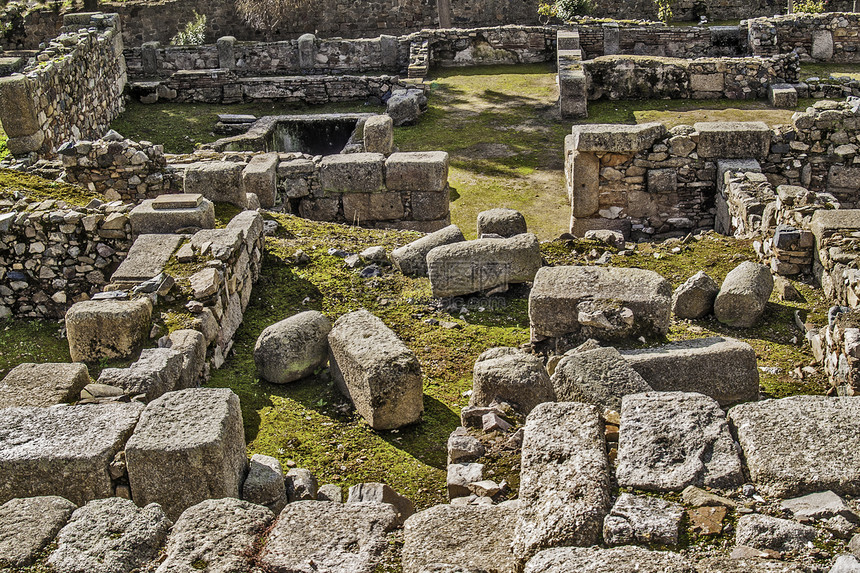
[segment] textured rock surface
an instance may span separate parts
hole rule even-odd
[[[540,550],[559,545],[590,545],[599,541],[603,520],[610,507],[609,478],[609,464],[606,453],[603,423],[596,408],[582,403],[564,402],[560,403],[545,403],[537,406],[527,418],[522,453],[522,465],[519,497],[521,501],[520,519],[517,523],[512,546],[519,563],[523,563]]]
[[[245,573],[251,569],[255,542],[276,516],[270,510],[262,506],[232,498],[204,501],[185,510],[172,528],[166,546],[166,557],[155,573],[188,573],[202,568],[211,573]]]
[[[142,395],[144,400],[148,402],[153,400],[167,392],[175,390],[180,380],[185,358],[179,351],[168,348],[145,349],[141,352],[140,359],[127,368],[107,368],[103,369],[98,379],[98,383],[121,388],[130,396]]]
[[[738,448],[730,433],[726,417],[716,401],[702,394],[675,392],[650,392],[627,396],[622,400],[617,475],[619,486],[656,491],[680,491],[689,485],[723,488],[732,488],[742,484],[744,478]]]
[[[612,546],[634,544],[657,544],[667,546],[678,545],[681,522],[685,510],[681,505],[655,497],[641,496],[623,493],[618,499],[605,519],[603,526],[603,537],[606,544]]]
[[[781,504],[782,508],[790,511],[795,520],[803,521],[825,519],[840,515],[849,519],[856,519],[856,517],[844,501],[837,495],[831,491],[824,491],[790,499],[783,500]]]
[[[730,326],[744,328],[753,326],[764,312],[766,304],[773,289],[773,279],[769,268],[761,264],[745,261],[728,273],[715,300],[714,311],[716,318],[721,322]]]
[[[201,332],[188,329],[181,329],[170,333],[165,346],[181,353],[183,358],[180,377],[175,389],[199,387],[205,365],[207,344],[205,338]]]
[[[468,487],[469,484],[477,482],[483,479],[484,464],[476,463],[454,463],[447,466],[447,490],[449,499],[453,499],[459,497],[469,496],[471,492]]]
[[[652,387],[629,365],[615,348],[607,347],[565,355],[558,364],[551,379],[553,388],[558,400],[583,402],[593,404],[603,411],[608,409],[620,411],[622,397],[628,394],[651,391]]]
[[[792,562],[770,559],[758,558],[713,557],[704,559],[698,562],[696,568],[697,573],[821,573],[822,569],[816,566],[800,562]]]
[[[90,500],[114,495],[114,488],[108,472],[108,467],[130,436],[144,407],[138,403],[115,403],[51,408],[11,408],[0,410],[0,503],[13,498],[46,495],[59,495],[79,505]]]
[[[328,337],[330,352],[330,368],[341,392],[351,400],[359,414],[375,429],[393,429],[418,421],[423,410],[423,394],[421,368],[415,355],[381,320],[364,309],[341,316],[335,323]]]
[[[277,515],[287,503],[287,497],[284,473],[280,462],[276,458],[260,454],[254,454],[250,461],[248,474],[243,482],[242,491],[242,499],[258,505],[264,505]]]
[[[0,408],[20,406],[46,407],[62,403],[68,403],[80,399],[80,392],[90,381],[87,366],[81,363],[49,363],[43,364],[23,363],[13,368],[0,383]]]
[[[548,375],[541,359],[519,349],[501,347],[488,349],[478,356],[473,369],[473,383],[472,394],[469,402],[470,406],[488,406],[495,401],[508,403],[521,413],[528,414],[537,404],[556,400]]]
[[[391,254],[391,258],[396,267],[405,275],[427,276],[427,267],[426,256],[433,248],[448,244],[466,241],[460,229],[455,225],[450,225],[396,249]]]
[[[477,236],[480,237],[484,234],[497,234],[503,237],[510,237],[527,232],[527,227],[525,219],[522,213],[513,209],[503,208],[494,208],[479,213],[477,217]]]
[[[238,496],[247,465],[243,424],[238,397],[230,389],[199,388],[168,393],[148,405],[126,447],[126,456],[132,496],[138,504],[159,503],[170,518],[175,519],[187,508],[206,499]]]
[[[404,526],[404,543],[402,556],[404,573],[419,573],[434,563],[443,563],[461,567],[465,570],[478,569],[487,573],[515,573],[515,563],[510,547],[513,530],[512,524],[516,521],[517,504],[506,503],[498,506],[463,506],[437,505],[408,518]]]
[[[0,566],[22,567],[31,565],[39,554],[55,537],[62,527],[66,524],[76,507],[72,502],[57,496],[38,497],[13,499],[0,506]]]
[[[652,551],[633,546],[624,546],[609,549],[572,547],[561,547],[540,552],[527,563],[524,573],[569,573],[574,572],[605,573],[635,572],[640,573],[694,573],[695,569],[687,559],[675,553],[670,552]]]
[[[351,503],[370,502],[391,504],[397,512],[399,522],[401,523],[414,514],[414,506],[411,500],[404,496],[398,493],[392,488],[386,484],[373,482],[357,484],[349,488],[347,503]]]
[[[72,362],[96,362],[104,358],[126,357],[130,355],[136,346],[149,335],[152,305],[149,299],[136,299],[131,301],[114,301],[108,300],[86,301],[74,304],[66,314],[65,321]]]
[[[397,512],[390,504],[364,503],[345,504],[319,501],[302,501],[290,504],[283,510],[270,534],[269,539],[260,557],[260,564],[276,572],[312,573],[316,571],[326,571],[332,573],[372,573],[380,562],[380,557],[387,548],[387,533],[397,526]]]
[[[744,453],[751,479],[764,494],[780,497],[790,497],[829,489],[838,494],[860,495],[860,443],[855,430],[860,414],[860,397],[795,396],[786,398],[739,405],[729,410],[729,417]]]
[[[308,470],[304,468],[293,468],[288,471],[286,477],[286,485],[288,501],[292,503],[296,501],[311,500],[317,499],[317,491],[318,485],[315,476]]]
[[[48,563],[61,573],[125,573],[145,565],[155,558],[169,530],[171,523],[157,504],[151,504],[139,509],[132,501],[119,498],[93,500],[74,512],[69,522],[60,532],[57,538],[57,549],[49,556]]]
[[[732,338],[710,337],[672,343],[664,346],[645,349],[623,351],[622,355],[655,391],[667,391],[699,392],[715,399],[723,406],[737,402],[758,400],[759,394],[759,373],[755,351],[749,344]]]
[[[672,297],[672,311],[677,319],[695,319],[704,317],[712,312],[715,299],[719,291],[719,287],[715,281],[703,271],[699,271],[676,288]]]
[[[311,310],[299,313],[265,328],[257,340],[254,350],[254,360],[260,377],[270,382],[278,384],[288,383],[306,377],[325,364],[328,358],[328,345],[327,336],[331,329],[331,323],[321,312]]]
[[[792,521],[759,514],[742,515],[737,523],[736,544],[762,549],[769,549],[782,552],[802,550],[817,537],[815,528]]]
[[[449,436],[447,443],[448,456],[447,461],[448,464],[461,463],[469,463],[475,461],[484,455],[486,450],[481,441],[474,437],[464,433],[465,428],[459,427]]]

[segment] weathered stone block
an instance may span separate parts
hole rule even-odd
[[[383,189],[383,178],[385,158],[381,153],[355,153],[332,155],[324,157],[320,164],[320,181],[323,191],[327,193],[373,193]]]
[[[473,406],[488,406],[495,401],[508,403],[523,414],[527,414],[539,404],[544,402],[555,401],[555,393],[541,359],[516,348],[492,348],[479,355],[473,368],[473,389],[469,404]]]
[[[66,313],[65,321],[72,362],[94,362],[104,358],[125,357],[131,355],[137,345],[149,336],[152,304],[148,298],[125,301],[115,301],[107,300],[85,301],[74,304]]]
[[[562,118],[582,118],[587,117],[587,96],[588,88],[586,75],[581,68],[581,52],[578,57],[572,56],[571,51],[566,52],[561,50],[558,52],[559,68],[558,80],[559,84],[559,110]],[[561,62],[567,59],[571,59],[577,62],[574,66],[565,65]]]
[[[187,508],[206,499],[226,497],[239,497],[240,488],[248,463],[245,451],[244,429],[238,397],[230,389],[196,388],[168,393],[150,403],[141,416],[140,421],[126,447],[126,458],[132,495],[137,504],[159,503],[170,518],[175,519]]]
[[[725,73],[713,73],[711,74],[690,74],[690,90],[696,92],[722,92],[725,87]]]
[[[579,352],[571,352],[560,360],[551,379],[554,392],[558,401],[572,401],[588,403],[597,406],[601,411],[610,410],[620,411],[622,397],[629,394],[651,391],[652,387],[629,365],[615,348],[609,347]]]
[[[580,50],[580,38],[578,30],[565,30],[559,29],[557,32],[557,50]]]
[[[19,138],[31,136],[41,129],[34,104],[29,81],[26,76],[19,74],[12,75],[0,78],[0,108],[2,112],[0,118],[5,132],[9,138]]]
[[[588,217],[596,214],[599,208],[599,181],[600,161],[594,153],[573,150],[568,157],[571,164],[568,184],[571,191],[571,202],[572,216],[577,218]]]
[[[76,508],[75,504],[64,498],[55,496],[42,496],[44,497],[17,498],[0,505],[0,566],[23,567],[33,564],[41,552],[54,538],[70,517]]]
[[[622,493],[604,520],[603,532],[604,542],[609,546],[643,544],[657,544],[665,546],[678,546],[681,523],[684,513],[684,506],[655,497]]]
[[[622,546],[606,549],[595,547],[591,548],[577,547],[561,547],[542,551],[529,561],[525,568],[525,573],[566,573],[576,571],[587,571],[597,573],[608,573],[632,571],[639,573],[691,573],[696,570],[688,559],[676,553],[664,551],[653,551],[634,546]]]
[[[255,155],[245,167],[242,173],[242,181],[245,193],[255,193],[260,201],[260,206],[267,209],[274,206],[277,198],[277,168],[279,160],[279,153],[268,153],[260,155]]]
[[[404,152],[391,154],[385,162],[385,184],[388,189],[394,191],[444,191],[447,187],[449,157],[447,152],[438,151],[430,152]]]
[[[392,251],[391,258],[396,267],[405,275],[427,275],[426,255],[434,248],[442,245],[465,241],[463,234],[456,225],[450,225]]]
[[[730,326],[741,328],[748,328],[754,325],[763,314],[774,285],[770,269],[766,266],[749,261],[745,261],[728,273],[715,300],[714,307],[714,314],[719,321]]]
[[[236,61],[234,51],[234,46],[236,42],[236,38],[232,36],[225,36],[217,39],[216,44],[218,55],[218,67],[221,69],[235,69]]]
[[[13,498],[46,495],[59,495],[77,504],[83,504],[90,500],[114,496],[114,488],[108,469],[115,456],[123,447],[135,426],[144,406],[138,403],[112,403],[52,408],[11,408],[0,410],[0,502],[5,502]]]
[[[477,217],[477,235],[479,238],[484,234],[495,234],[505,237],[510,237],[527,232],[527,226],[524,216],[517,210],[505,208],[496,208],[480,212]]]
[[[672,311],[677,319],[698,319],[712,313],[715,299],[719,291],[719,287],[714,280],[703,271],[699,271],[676,288],[672,297]]]
[[[173,234],[142,234],[135,240],[126,257],[110,278],[112,282],[122,282],[139,283],[154,278],[162,272],[165,266],[182,241],[182,236]],[[212,208],[212,227],[214,227],[214,208]],[[212,204],[207,201],[211,208]]]
[[[98,379],[98,383],[123,389],[126,393],[133,396],[142,395],[143,399],[148,402],[153,400],[167,392],[175,390],[182,374],[184,358],[180,352],[167,348],[156,348],[152,349],[144,349],[141,353],[140,359],[127,368],[107,368],[103,369]]]
[[[76,401],[80,398],[80,392],[90,381],[88,370],[84,363],[47,363],[43,364],[23,363],[13,368],[0,383],[0,408],[27,406],[36,407],[46,407]]]
[[[182,362],[179,379],[176,384],[175,389],[185,389],[199,386],[205,365],[207,344],[204,335],[196,330],[182,329],[169,333],[166,347],[178,352],[182,355]]]
[[[768,99],[771,106],[775,107],[792,109],[797,107],[798,103],[798,95],[796,89],[790,84],[770,84],[768,88]]]
[[[254,454],[250,459],[249,471],[242,488],[242,499],[255,504],[264,505],[277,515],[287,503],[287,496],[285,484],[285,476],[281,464],[276,458],[260,454]]]
[[[771,129],[764,122],[698,122],[693,125],[699,135],[697,150],[698,155],[703,158],[727,159],[732,158],[753,158],[764,161],[770,150]]]
[[[664,136],[667,132],[666,127],[660,123],[655,122],[635,125],[601,124],[587,124],[574,126],[572,133],[575,139],[574,148],[579,151],[596,152],[636,153],[652,146],[655,141]]]
[[[816,529],[808,525],[802,525],[792,520],[776,518],[768,515],[755,514],[741,515],[737,523],[736,544],[745,546],[782,552],[789,551],[801,551],[814,541],[817,533]]]
[[[393,220],[402,218],[405,213],[400,192],[378,192],[376,193],[343,193],[343,209],[346,220],[354,224],[360,224],[370,221]]]
[[[310,375],[318,368],[325,365],[328,358],[328,345],[327,336],[331,329],[331,322],[323,315],[317,311],[304,311],[265,328],[257,340],[254,351],[255,364],[260,377],[272,383],[280,384],[292,382]]]
[[[433,191],[429,192],[421,191],[413,191],[411,194],[412,218],[418,221],[433,221],[448,217],[450,208],[450,195],[448,189],[441,191]]]
[[[817,29],[812,31],[812,43],[811,54],[814,59],[822,61],[828,61],[833,57],[834,51],[834,41],[832,31],[825,29]]]
[[[393,123],[391,117],[386,115],[376,115],[366,120],[364,126],[363,138],[365,151],[369,153],[379,153],[387,155],[392,154],[394,141],[393,134]]]
[[[223,161],[214,161],[210,162],[198,162],[188,165],[185,170],[183,188],[185,193],[197,193],[214,202],[227,202],[244,208],[247,201],[242,184],[242,172],[245,166],[243,163]]]
[[[375,429],[393,429],[418,421],[423,410],[423,391],[420,365],[414,354],[381,320],[364,309],[341,316],[337,321],[328,336],[332,374],[341,392],[351,400],[359,414]]]
[[[851,230],[860,229],[860,209],[843,209],[831,210],[819,209],[814,212],[810,225],[810,229],[815,237],[816,244],[821,245],[824,238],[836,231],[841,230]]]
[[[677,169],[649,169],[647,176],[647,184],[649,193],[673,193],[677,191]]]

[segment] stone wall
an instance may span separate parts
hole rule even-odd
[[[0,200],[0,306],[0,317],[10,316],[34,318],[61,318],[72,303],[84,299],[101,290],[114,270],[125,257],[131,244],[131,232],[126,213],[132,206],[119,203],[110,203],[93,208],[73,207],[54,200],[41,201],[22,198],[15,200],[4,198]]]
[[[126,71],[118,16],[114,14],[83,14],[66,16],[64,32],[36,56],[36,62],[17,73],[0,79],[0,121],[9,137],[8,148],[16,157],[34,152],[43,157],[53,157],[60,145],[71,139],[96,139],[105,133],[110,123],[123,109],[122,93],[126,82]]]
[[[768,56],[779,53],[797,52],[804,61],[855,62],[860,61],[860,14],[848,12],[818,14],[796,14],[766,18],[759,18],[748,21],[749,44],[754,55]],[[832,7],[828,2],[828,9]]]
[[[736,26],[717,26],[713,27],[695,26],[688,27],[666,26],[657,22],[592,22],[587,20],[575,26],[579,29],[581,46],[584,58],[592,58],[603,55],[622,54],[691,58],[725,56],[740,56],[749,54],[746,29]]]
[[[724,20],[737,20],[760,16],[769,16],[782,13],[785,9],[785,3],[773,0],[756,0],[744,2],[743,0],[718,0],[714,1],[694,0],[678,0],[672,4],[673,17],[674,21],[698,21],[702,15],[713,21]],[[651,0],[625,0],[618,2],[596,2],[592,16],[622,19],[631,18],[657,20],[657,7]],[[846,0],[828,0],[827,7],[833,10],[851,10],[852,3]]]
[[[9,3],[0,13],[0,50],[37,50],[40,43],[46,42],[58,35],[63,25],[63,19],[59,12],[51,10],[38,10],[28,11],[19,3]]]

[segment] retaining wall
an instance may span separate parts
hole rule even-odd
[[[748,22],[748,30],[749,42],[753,55],[767,56],[779,53],[797,52],[804,61],[853,62],[860,62],[860,14],[847,12],[816,14],[797,14],[753,19]],[[834,7],[828,3],[828,8]]]

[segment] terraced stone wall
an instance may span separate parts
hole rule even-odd
[[[860,62],[860,14],[849,12],[835,12],[819,14],[797,14],[753,19],[748,22],[748,30],[749,42],[753,55],[766,56],[795,51],[805,61],[846,62]],[[837,8],[828,2],[828,9]]]

